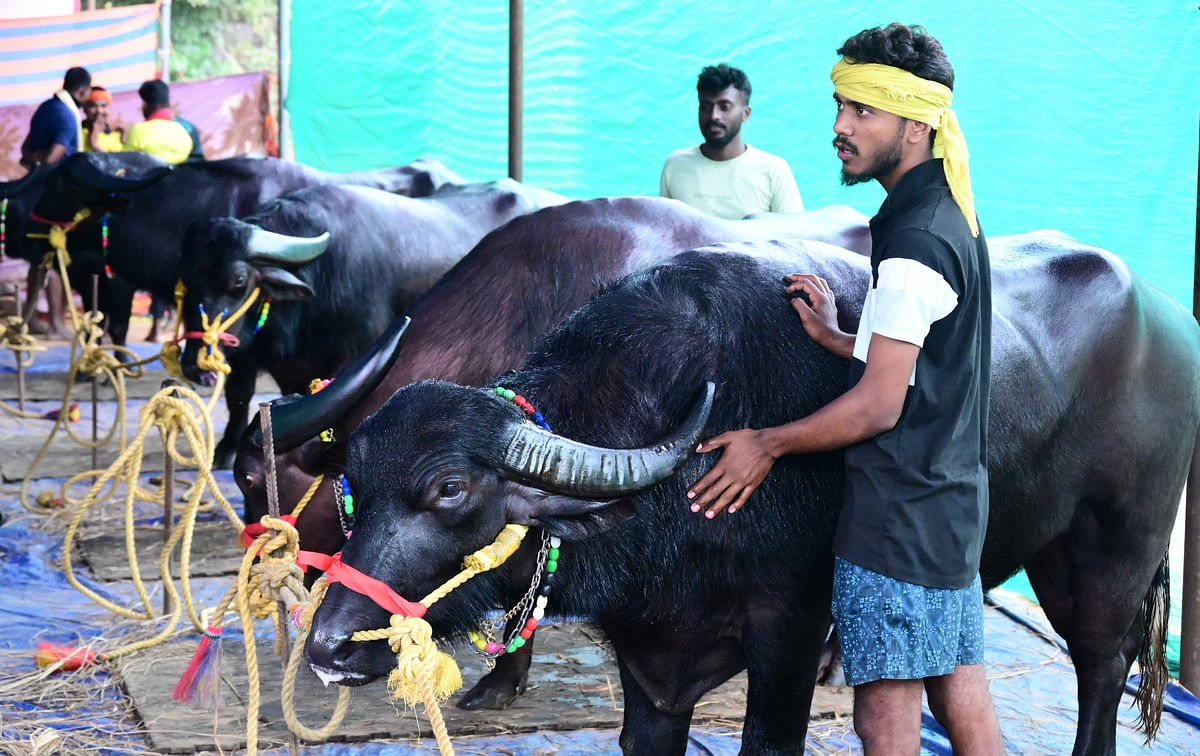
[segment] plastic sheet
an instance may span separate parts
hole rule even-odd
[[[844,203],[872,216],[884,196],[879,186],[841,187],[831,145],[834,112],[829,72],[841,42],[861,29],[894,21],[923,24],[942,41],[956,72],[954,105],[970,148],[976,206],[987,235],[1053,228],[1122,256],[1139,273],[1187,306],[1191,301],[1197,150],[1195,109],[1157,118],[1162,103],[1193,102],[1200,87],[1200,32],[1194,3],[1095,4],[1056,0],[921,4],[894,0],[852,5],[759,1],[729,24],[709,3],[632,0],[580,3],[527,0],[524,4],[524,180],[574,198],[656,193],[663,160],[674,149],[699,143],[694,83],[701,66],[725,60],[744,69],[753,83],[752,116],[742,131],[747,142],[787,159],[808,208]],[[336,170],[382,167],[428,154],[474,181],[507,176],[507,2],[352,1],[294,4],[288,105],[297,160]]]

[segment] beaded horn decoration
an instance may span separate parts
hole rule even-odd
[[[7,196],[0,201],[0,260],[5,259],[6,249],[6,218],[9,201]]]
[[[557,570],[561,540],[543,531],[534,574],[529,589],[518,603],[502,617],[484,621],[481,625],[479,637],[473,637],[478,653],[488,659],[489,663],[505,653],[513,653],[525,645],[543,618]],[[541,414],[522,396],[509,389],[498,387],[493,390],[496,395],[513,403],[524,412],[531,421],[547,431],[551,430]],[[494,639],[500,637],[506,624],[518,615],[521,620],[517,628],[503,644]]]

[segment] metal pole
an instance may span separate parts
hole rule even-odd
[[[259,404],[259,416],[264,442],[264,454],[266,465],[266,473],[268,508],[269,515],[273,518],[279,518],[279,506],[272,422],[271,417],[271,406],[268,401]],[[281,599],[278,603],[275,616],[276,630],[285,676],[290,656],[290,637],[287,625],[287,607]],[[289,752],[295,756],[298,752],[298,740],[296,734],[288,727]]]
[[[290,68],[290,42],[291,4],[290,0],[280,0],[278,14],[278,55],[279,59],[278,70],[278,132],[279,158],[290,160],[294,158],[290,137],[290,119],[287,109],[287,102]]]
[[[523,181],[523,0],[510,0],[509,39],[509,110],[508,115],[509,131],[508,158],[509,176],[518,181]]]
[[[91,460],[91,469],[98,470],[98,391],[99,375],[94,375],[91,381],[92,417],[92,437]],[[98,274],[92,274],[92,312],[99,312],[98,297],[99,278]]]
[[[25,411],[25,394],[26,392],[24,364],[24,358],[22,353],[14,351],[14,355],[16,358],[17,367],[18,399],[19,409],[23,414]]]
[[[1200,447],[1193,452],[1185,499],[1184,555],[1180,660],[1180,683],[1194,694],[1200,695]],[[1198,156],[1196,223],[1194,242],[1194,268],[1193,313],[1200,321],[1200,156]]]
[[[166,437],[164,435],[163,440],[164,463],[163,478],[164,523],[163,532],[163,539],[164,545],[170,540],[173,528],[173,502],[174,498],[173,479],[175,470],[174,461],[171,456]],[[164,585],[163,606],[163,613],[168,614],[171,610],[169,593],[165,589]],[[160,384],[163,389],[179,385],[179,382],[174,379],[167,379]],[[172,392],[172,397],[177,392]]]
[[[160,0],[160,42],[158,54],[159,76],[163,82],[170,83],[170,60],[171,0]]]

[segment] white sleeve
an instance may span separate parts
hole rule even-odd
[[[789,213],[803,212],[804,208],[795,178],[785,160],[778,158],[778,164],[774,172],[773,189],[773,194],[770,205],[770,212]]]
[[[915,260],[904,258],[887,258],[878,265],[878,278],[874,294],[875,305],[872,332],[891,338],[921,346],[933,323],[951,313],[957,305],[958,296],[940,273]]]

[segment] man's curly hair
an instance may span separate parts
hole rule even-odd
[[[937,82],[953,89],[954,71],[939,41],[919,25],[908,25],[893,23],[886,26],[867,29],[849,38],[837,52],[841,55],[858,63],[876,63],[903,69],[921,78]]]

